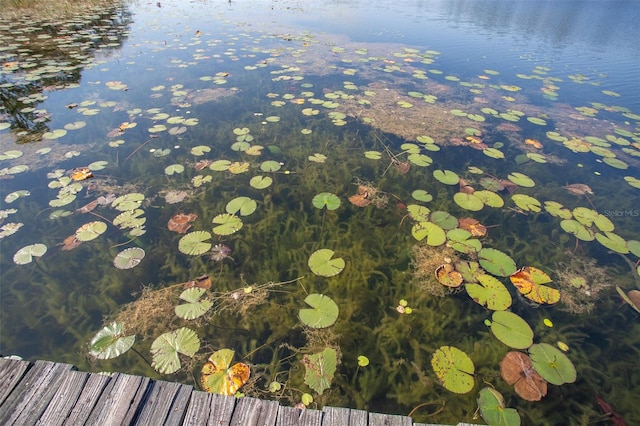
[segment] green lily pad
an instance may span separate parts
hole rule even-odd
[[[597,211],[584,207],[578,207],[574,208],[572,212],[575,219],[580,223],[587,227],[589,227],[593,225],[599,214]]]
[[[622,170],[626,170],[629,167],[627,163],[617,158],[608,157],[604,157],[602,161],[606,164],[614,168]]]
[[[365,151],[364,154],[366,158],[374,160],[380,160],[382,157],[382,153],[378,151]]]
[[[144,194],[138,193],[129,193],[118,197],[112,201],[111,206],[116,209],[120,211],[124,211],[133,210],[139,208],[145,198]]]
[[[460,177],[454,172],[449,170],[442,170],[438,169],[433,172],[434,178],[440,182],[447,185],[458,185]]]
[[[407,160],[413,164],[420,167],[426,167],[432,164],[433,160],[432,158],[425,154],[418,153],[414,153],[407,156]]]
[[[482,152],[487,156],[491,158],[499,159],[503,159],[505,158],[505,154],[501,151],[495,148],[490,147],[489,148],[485,148]]]
[[[184,166],[180,164],[173,164],[168,166],[164,169],[164,173],[167,175],[179,174],[183,172],[184,170]]]
[[[600,233],[595,233],[595,238],[600,244],[609,249],[618,253],[625,254],[629,253],[629,250],[627,246],[627,242],[623,238],[616,234],[612,232],[605,232],[604,234]]]
[[[521,420],[517,410],[513,408],[506,408],[503,396],[496,389],[489,387],[485,387],[479,392],[478,405],[483,420],[490,426],[518,426],[521,424]]]
[[[310,294],[305,298],[305,302],[312,307],[299,310],[300,320],[306,325],[313,328],[325,328],[334,324],[338,317],[339,309],[336,303],[330,297],[320,294]]]
[[[26,190],[18,190],[20,191],[15,191],[5,196],[5,202],[7,203],[11,203],[22,197],[30,196],[30,192]]]
[[[427,222],[429,219],[430,210],[428,207],[415,204],[411,204],[407,206],[407,210],[412,219],[418,222]]]
[[[113,225],[118,226],[120,229],[133,228],[141,226],[146,222],[146,218],[141,217],[145,212],[141,209],[134,209],[125,211],[116,216],[112,221]]]
[[[533,340],[534,332],[526,321],[516,314],[508,311],[495,311],[492,315],[492,320],[490,323],[490,329],[496,338],[509,347],[516,349],[525,349],[529,347],[533,344]]]
[[[268,160],[261,163],[260,168],[262,171],[267,172],[274,172],[280,170],[282,166],[282,164],[276,161],[272,160]]]
[[[83,225],[75,231],[75,237],[80,241],[85,242],[90,241],[96,238],[105,232],[107,228],[107,224],[103,222],[99,221],[93,221]]]
[[[547,343],[534,344],[528,349],[534,369],[548,382],[555,385],[561,385],[565,383],[571,383],[575,382],[577,376],[575,368],[572,362],[563,352]]]
[[[211,248],[212,244],[204,241],[211,239],[211,233],[204,231],[195,231],[189,233],[185,235],[179,240],[178,245],[178,250],[182,253],[189,255],[200,255],[206,252]]]
[[[178,317],[188,320],[191,320],[199,317],[205,314],[212,306],[212,302],[208,299],[201,299],[206,290],[202,288],[194,287],[185,290],[180,294],[179,298],[187,302],[188,303],[177,305],[175,308],[175,312]]]
[[[327,192],[323,192],[314,196],[312,200],[312,204],[318,209],[327,208],[327,210],[336,210],[340,206],[341,202],[339,198],[335,194]]]
[[[95,358],[100,359],[109,359],[118,357],[130,349],[133,345],[135,341],[135,335],[124,336],[122,323],[114,322],[102,328],[92,339],[89,346],[89,354]]]
[[[188,328],[184,327],[177,330],[165,333],[156,338],[151,346],[152,362],[152,367],[161,374],[171,374],[179,370],[181,366],[180,360],[178,354],[182,354],[191,357],[193,357],[200,347],[200,340],[194,331]]]
[[[500,195],[496,193],[489,190],[478,190],[473,193],[473,195],[482,201],[486,205],[490,207],[496,208],[500,208],[504,206],[504,201]]]
[[[627,243],[627,247],[630,252],[635,255],[635,256],[640,258],[640,241],[636,240],[628,240]]]
[[[485,274],[477,274],[475,277],[479,284],[470,283],[466,284],[465,288],[470,297],[477,303],[490,309],[496,311],[501,311],[510,307],[512,303],[512,298],[508,290],[504,284],[491,275]]]
[[[426,202],[432,201],[433,197],[432,195],[427,192],[428,191],[417,189],[419,190],[415,190],[412,192],[412,196],[415,200],[419,201]]]
[[[145,251],[141,248],[136,247],[132,248],[128,248],[122,251],[116,255],[113,262],[114,266],[118,269],[129,269],[133,268],[139,264],[141,260],[145,257]]]
[[[525,211],[538,212],[542,211],[542,204],[536,199],[528,195],[524,194],[513,194],[512,197],[512,201],[521,209]]]
[[[306,384],[317,393],[321,394],[331,386],[331,382],[335,373],[337,365],[337,353],[335,349],[327,347],[321,352],[309,355],[304,355],[302,362],[305,367],[305,372],[304,383]]]
[[[228,170],[231,164],[231,161],[227,160],[216,160],[218,161],[214,161],[209,165],[209,169],[213,171],[224,171]]]
[[[535,186],[535,182],[528,176],[524,174],[517,172],[512,172],[514,173],[510,173],[507,177],[510,181],[522,187],[533,187]]]
[[[253,213],[257,208],[257,202],[251,198],[242,196],[243,197],[237,197],[228,202],[225,209],[228,213],[233,215],[238,213],[242,216],[247,216]]]
[[[573,216],[570,210],[566,208],[560,203],[553,201],[544,201],[544,208],[547,212],[553,216],[558,217],[562,219],[571,219]]]
[[[464,351],[452,346],[440,346],[433,355],[431,360],[431,364],[437,377],[442,385],[447,389],[455,393],[462,394],[466,393],[472,390],[475,384],[474,377],[475,368],[472,360]]]
[[[192,155],[199,156],[201,156],[211,151],[211,147],[204,145],[200,145],[198,146],[192,147],[190,151]]]
[[[456,217],[445,211],[433,211],[430,216],[430,220],[437,225],[446,230],[450,230],[454,229],[458,227],[458,220]]]
[[[273,180],[271,177],[267,176],[255,176],[249,181],[250,186],[256,189],[264,189],[268,187],[272,184]]]
[[[439,226],[432,222],[418,222],[413,225],[411,230],[412,235],[417,241],[421,241],[426,238],[426,243],[431,246],[438,246],[444,244],[446,241],[446,234],[444,230]]]
[[[313,273],[320,276],[329,277],[336,275],[342,271],[345,266],[345,262],[343,258],[332,258],[334,254],[334,251],[329,249],[319,249],[312,253],[308,261],[308,265]]]
[[[220,214],[213,218],[212,223],[219,225],[213,228],[213,232],[217,235],[230,235],[236,232],[242,228],[243,224],[242,220],[238,217],[232,214],[227,213],[225,214]]]
[[[40,257],[44,255],[47,250],[47,246],[41,243],[36,243],[23,247],[16,252],[13,257],[14,264],[22,265],[27,264],[32,262],[34,257]]]
[[[479,211],[485,206],[482,200],[473,194],[470,194],[462,192],[457,192],[453,197],[455,203],[462,208],[471,211]]]
[[[448,246],[459,252],[463,253],[470,254],[476,253],[482,249],[482,244],[480,240],[473,238],[471,233],[465,229],[457,228],[447,232]]]
[[[491,248],[484,248],[478,252],[479,263],[486,271],[496,276],[505,277],[512,275],[517,269],[514,261],[510,256],[499,250]]]
[[[593,241],[595,238],[595,233],[576,220],[570,219],[565,219],[560,222],[560,226],[564,231],[573,235],[580,240],[587,241]]]

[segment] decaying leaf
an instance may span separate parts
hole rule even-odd
[[[564,186],[563,188],[567,190],[569,192],[576,195],[592,195],[594,194],[592,190],[588,185],[584,184],[576,183],[577,184],[572,184]]]
[[[80,181],[88,179],[94,176],[90,169],[86,167],[81,167],[83,168],[78,168],[73,170],[70,177],[75,181]]]
[[[197,215],[190,213],[187,214],[183,213],[178,213],[169,219],[167,224],[167,228],[171,231],[177,232],[183,234],[187,232],[191,227],[191,223],[197,219]]]
[[[533,367],[530,357],[524,353],[517,351],[510,351],[505,356],[500,363],[501,377],[509,384],[514,386],[514,390],[519,396],[528,401],[540,401],[547,393],[547,382],[537,373]]]
[[[440,283],[448,287],[458,287],[462,284],[463,280],[462,274],[454,269],[453,265],[449,263],[445,263],[437,268],[435,272],[436,277]]]
[[[487,230],[485,226],[475,219],[471,218],[460,218],[459,221],[459,227],[466,230],[472,234],[472,236],[479,237],[486,235]]]

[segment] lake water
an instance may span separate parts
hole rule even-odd
[[[637,395],[640,390],[640,284],[638,261],[640,254],[640,48],[634,36],[640,12],[636,2],[412,1],[173,1],[129,3],[59,21],[25,17],[19,22],[0,21],[0,268],[0,354],[71,363],[85,370],[127,372],[294,404],[345,406],[411,416],[417,421],[434,423],[520,421],[524,424],[587,424],[606,419],[595,395],[610,403],[629,425],[640,423]]]

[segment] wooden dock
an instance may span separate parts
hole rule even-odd
[[[0,357],[0,425],[6,426],[105,425],[174,425],[290,426],[427,426],[413,421],[410,417],[380,414],[345,408],[325,407],[321,410],[307,409],[301,410],[291,407],[281,406],[278,402],[247,397],[239,398],[212,394],[196,390],[192,386],[114,372],[113,376],[77,371],[72,365],[42,361],[31,362]]]

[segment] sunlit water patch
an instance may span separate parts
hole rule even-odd
[[[640,146],[637,75],[631,71],[638,49],[618,30],[607,40],[592,37],[614,17],[594,18],[591,4],[575,10],[575,22],[551,20],[549,33],[538,28],[525,2],[499,2],[495,11],[463,2],[443,2],[429,10],[407,4],[341,5],[235,1],[223,4],[171,2],[128,5],[52,23],[36,19],[2,24],[0,139],[2,291],[2,353],[69,362],[86,369],[123,371],[190,383],[210,392],[264,397],[315,408],[327,404],[406,414],[420,421],[472,421],[476,409],[487,423],[585,423],[599,421],[607,399],[630,425],[640,417],[633,400],[638,388],[638,296]],[[585,36],[574,29],[594,22]]]

